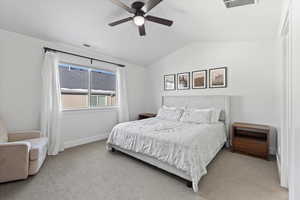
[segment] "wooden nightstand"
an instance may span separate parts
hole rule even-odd
[[[234,152],[238,152],[258,157],[268,160],[269,156],[269,146],[270,130],[270,126],[261,125],[244,123],[234,123],[232,126],[232,151]]]
[[[142,113],[140,114],[139,115],[139,120],[150,118],[156,117],[156,114],[152,113]]]

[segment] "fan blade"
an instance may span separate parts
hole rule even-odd
[[[145,17],[147,20],[153,22],[168,26],[171,26],[173,23],[173,21],[157,17],[149,15]]]
[[[143,25],[138,27],[139,28],[139,32],[140,36],[145,36],[146,34],[145,30],[145,26]]]
[[[160,3],[162,0],[149,0],[142,8],[142,9],[146,14],[148,12]]]
[[[119,0],[110,0],[111,2],[120,7],[124,9],[130,13],[135,14],[136,10],[134,9],[129,7]]]
[[[134,19],[132,18],[134,17],[129,17],[127,18],[113,22],[108,25],[110,26],[114,26],[127,22]]]

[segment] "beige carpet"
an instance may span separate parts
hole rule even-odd
[[[0,184],[0,199],[3,200],[151,200],[224,200],[286,200],[288,195],[286,190],[280,188],[279,185],[276,165],[274,161],[267,161],[237,154],[234,154],[226,150],[221,151],[216,158],[208,168],[208,174],[201,180],[199,193],[194,193],[191,188],[187,188],[184,181],[176,177],[124,155],[120,153],[112,153],[105,151],[105,142],[98,142],[71,149],[69,149],[55,157],[49,157],[38,175],[30,178],[28,180],[9,183],[4,184]]]

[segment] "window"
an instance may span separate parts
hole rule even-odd
[[[62,64],[62,62],[59,66],[60,80],[62,100],[62,104],[64,109],[72,109],[93,108],[111,106],[116,106],[116,74],[113,72],[97,69],[93,69],[86,67],[78,66],[70,64]]]
[[[101,70],[91,70],[91,75],[90,73],[91,81],[91,107],[92,107],[112,106],[116,105],[116,99],[115,95],[116,85],[116,76],[114,73]]]

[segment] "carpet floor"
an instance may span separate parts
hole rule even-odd
[[[186,187],[185,181],[151,166],[125,155],[117,152],[113,153],[106,151],[104,141],[69,149],[56,156],[52,156],[48,157],[39,174],[23,181],[0,184],[0,199],[5,200],[121,200],[211,200],[288,200],[288,192],[284,189],[280,188],[279,183],[277,169],[275,161],[268,161],[238,154],[232,153],[226,150],[222,150],[208,168],[208,174],[201,179],[199,187],[201,191],[194,193],[191,188]]]

